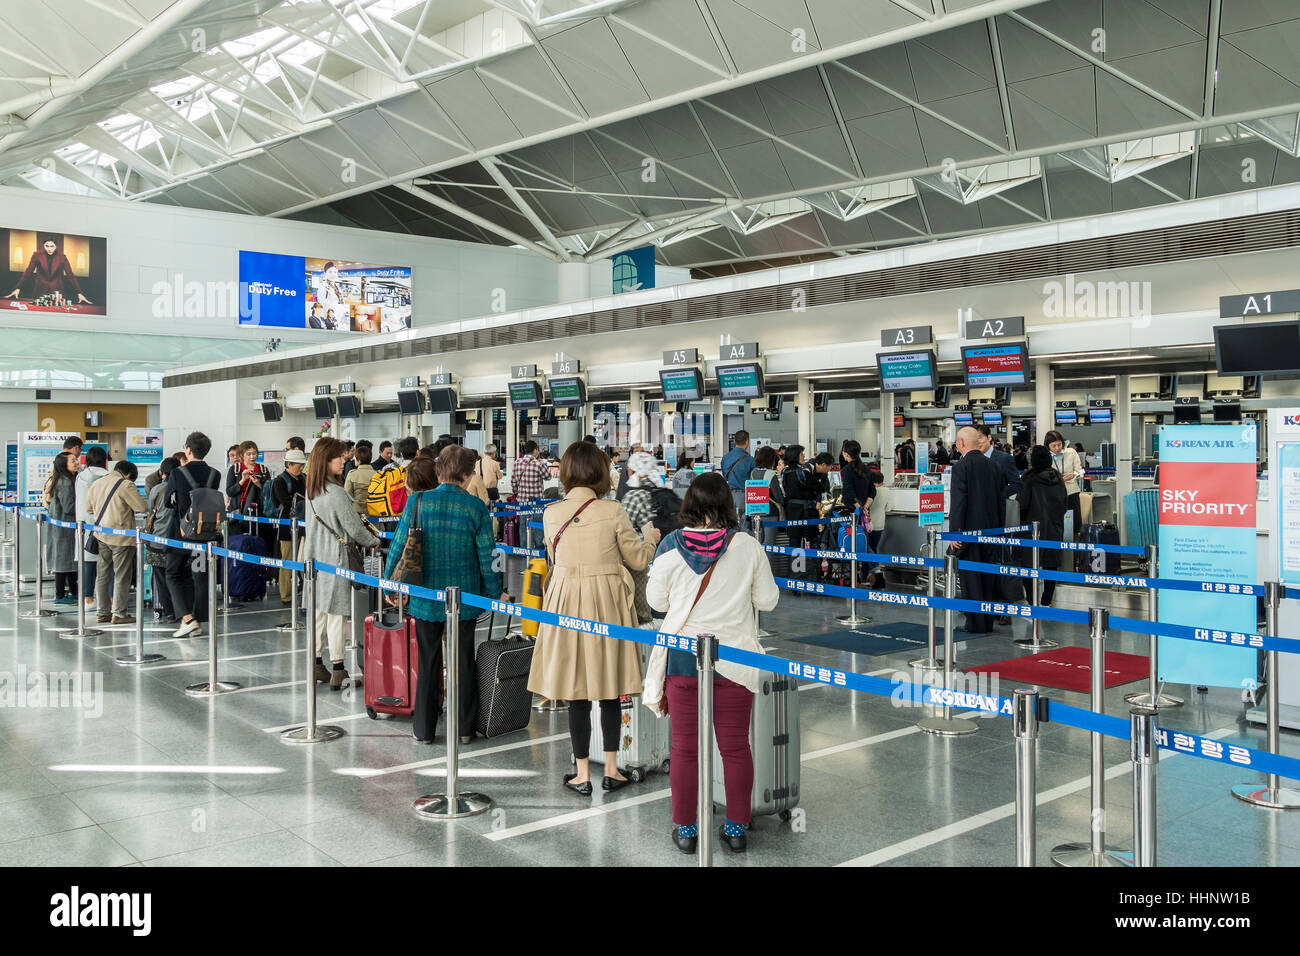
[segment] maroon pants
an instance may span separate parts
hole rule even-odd
[[[717,675],[714,684],[714,730],[723,762],[728,820],[740,824],[751,823],[751,802],[754,779],[753,761],[749,738],[753,693],[743,686]],[[708,820],[698,821],[698,677],[667,676],[666,693],[672,728],[670,775],[673,822],[678,825],[708,824]],[[706,781],[704,786],[712,788],[712,781]]]

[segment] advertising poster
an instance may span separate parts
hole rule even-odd
[[[769,512],[770,502],[770,487],[768,482],[760,480],[745,480],[745,517],[756,515],[766,516]]]
[[[3,488],[6,493],[6,498],[17,492],[17,441],[4,442],[5,456],[5,463]]]
[[[1177,425],[1160,427],[1159,577],[1220,583],[1256,583],[1256,428],[1251,425]],[[1178,683],[1239,688],[1254,687],[1256,680],[1256,650],[1159,637],[1160,679]],[[1256,601],[1254,597],[1211,592],[1165,590],[1159,599],[1160,622],[1233,632],[1256,632]]]
[[[18,435],[19,477],[21,482],[20,499],[29,506],[43,507],[43,491],[45,480],[49,476],[54,458],[62,451],[65,440],[71,437],[80,437],[75,433],[49,432],[25,432]]]
[[[927,441],[917,441],[915,454],[916,460],[916,467],[915,469],[918,474],[926,474],[929,470],[929,459],[930,443]]]
[[[8,315],[15,311],[105,316],[107,283],[106,239],[52,231],[0,228],[0,248],[5,252],[5,266],[0,271],[0,308]]]
[[[412,269],[408,266],[379,265],[338,259],[311,258],[240,250],[239,257],[239,324],[343,332],[390,332],[412,327]]]
[[[127,428],[125,458],[137,466],[138,472],[137,486],[143,487],[146,476],[157,470],[163,460],[163,430],[151,428]]]
[[[1277,489],[1279,516],[1279,531],[1278,552],[1280,568],[1280,579],[1284,584],[1300,586],[1300,442],[1287,442],[1277,443],[1275,475],[1273,482]]]
[[[937,525],[941,527],[944,522],[945,484],[932,484],[920,486],[919,491],[918,522],[919,526]]]

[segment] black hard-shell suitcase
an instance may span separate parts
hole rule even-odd
[[[475,656],[478,696],[476,732],[483,737],[490,738],[526,728],[531,720],[532,695],[527,686],[534,648],[534,641],[520,636],[507,636],[500,641],[491,638],[495,617],[494,613],[489,621],[488,640],[477,648]]]
[[[1112,552],[1087,550],[1076,552],[1076,568],[1078,573],[1089,574],[1118,574],[1120,570],[1120,555]],[[1092,523],[1084,527],[1080,540],[1090,543],[1113,545],[1120,545],[1119,530],[1112,524]]]

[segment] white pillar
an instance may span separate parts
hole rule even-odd
[[[519,453],[519,446],[521,442],[518,435],[517,418],[517,413],[507,400],[506,413],[506,421],[504,445],[501,451],[503,467],[508,471],[513,467],[513,463]]]
[[[1111,427],[1112,439],[1115,443],[1116,470],[1114,487],[1116,499],[1114,506],[1121,543],[1128,543],[1126,523],[1123,504],[1124,497],[1132,491],[1132,461],[1133,457],[1131,391],[1129,375],[1116,375],[1116,392]],[[1152,568],[1151,575],[1156,573]]]
[[[1054,428],[1054,391],[1051,364],[1049,360],[1038,360],[1035,364],[1036,432],[1033,443],[1042,444],[1045,433]]]
[[[812,382],[809,378],[801,377],[797,381],[797,392],[795,400],[797,408],[797,443],[804,446],[807,457],[810,461],[816,454],[814,425],[814,416]]]
[[[586,262],[566,262],[557,264],[557,301],[562,304],[590,299],[590,268]]]
[[[651,439],[646,426],[644,411],[644,403],[642,397],[642,391],[638,389],[632,389],[629,394],[629,399],[627,404],[629,425],[629,445],[633,445],[639,442],[644,443],[649,443]]]
[[[894,413],[893,394],[881,391],[880,400],[880,445],[881,471],[887,484],[891,482],[894,474],[894,464],[893,449],[895,444],[894,427]]]
[[[728,448],[727,438],[723,416],[723,408],[721,396],[713,396],[710,400],[710,412],[711,420],[709,442],[710,460],[715,463],[720,463]]]

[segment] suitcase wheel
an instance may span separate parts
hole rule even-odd
[[[664,774],[669,774],[670,770],[670,759],[664,759],[660,766],[660,772]]]
[[[644,781],[646,776],[646,773],[644,769],[640,767],[628,768],[627,776],[635,783],[640,783]]]
[[[783,822],[788,822],[792,819],[792,814],[790,810],[786,809],[779,812],[779,819]]]
[[[371,706],[367,705],[365,709],[367,716],[372,720],[377,720],[377,714],[375,710]]]

